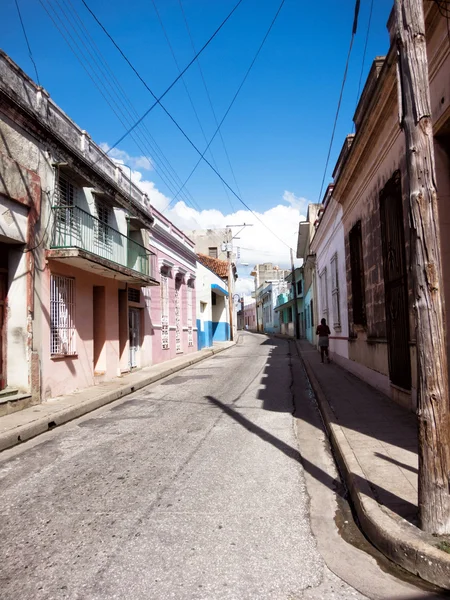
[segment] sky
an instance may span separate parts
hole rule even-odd
[[[182,191],[178,191],[198,162],[199,155],[159,105],[110,152],[112,157],[132,167],[133,179],[148,193],[153,205],[182,229],[219,228],[235,224],[250,223],[233,243],[239,250],[237,292],[249,293],[254,285],[248,273],[257,262],[272,262],[284,268],[290,265],[289,246],[295,249],[299,221],[305,218],[308,203],[322,201],[319,196],[353,25],[355,0],[323,0],[319,3],[296,0],[285,0],[277,19],[219,131],[205,156],[260,221],[230,192],[207,164],[201,161]],[[2,48],[34,81],[38,79],[56,103],[104,149],[110,149],[154,102],[149,91],[131,69],[80,0],[17,0],[38,74],[31,60],[14,0],[2,0]],[[85,0],[155,95],[160,96],[215,31],[239,0],[108,0]],[[280,5],[280,0],[242,0],[235,13],[161,102],[195,145],[203,152],[237,92]],[[358,24],[325,184],[330,182],[333,169],[346,135],[351,133],[361,74],[363,86],[374,57],[387,54],[389,40],[386,26],[393,0],[361,0]]]

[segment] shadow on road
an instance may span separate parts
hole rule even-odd
[[[257,397],[262,403],[263,410],[289,413],[317,428],[324,429],[321,420],[318,415],[313,393],[302,364],[297,354],[294,343],[278,338],[267,338],[261,342],[260,346],[271,346],[263,372],[261,382],[262,386],[258,391]],[[235,405],[239,398],[228,405],[211,396],[206,396],[209,401],[248,430],[281,451],[287,456],[301,462],[305,470],[318,481],[342,496],[341,484],[329,476],[314,464],[299,455],[298,451],[251,421],[241,413]],[[363,482],[368,483],[376,497],[393,512],[415,524],[417,517],[417,507],[384,487],[370,480],[354,475],[355,482],[358,486]],[[370,424],[364,425],[359,424],[358,420],[350,421],[352,415],[348,414],[349,423],[338,422],[342,425],[367,428],[367,436],[371,433]],[[290,371],[285,368],[288,360],[290,365]],[[394,460],[383,456],[384,461]]]

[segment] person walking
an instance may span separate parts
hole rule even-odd
[[[325,318],[322,317],[321,324],[317,326],[316,333],[319,337],[319,346],[321,354],[321,361],[323,364],[325,355],[328,363],[330,363],[329,354],[329,336],[331,333]]]

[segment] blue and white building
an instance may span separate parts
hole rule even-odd
[[[221,342],[230,340],[229,305],[228,277],[220,277],[216,270],[222,275],[227,274],[228,263],[202,255],[198,255],[196,282],[198,345],[198,349],[213,346],[213,342]]]

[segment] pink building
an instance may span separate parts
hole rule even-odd
[[[194,243],[159,212],[153,209],[154,222],[150,246],[156,257],[156,261],[160,283],[160,287],[150,290],[152,345],[152,363],[159,363],[182,354],[190,353],[197,350],[196,303],[195,279],[196,275],[196,257]]]
[[[252,331],[257,331],[256,314],[256,304],[254,299],[244,298],[243,323],[243,328]]]
[[[195,281],[196,258],[193,242],[156,211],[154,217],[148,196],[129,180],[128,173],[106,155],[50,98],[47,92],[37,85],[5,54],[0,51],[0,392],[0,415],[110,380],[130,371],[151,365],[197,349]]]

